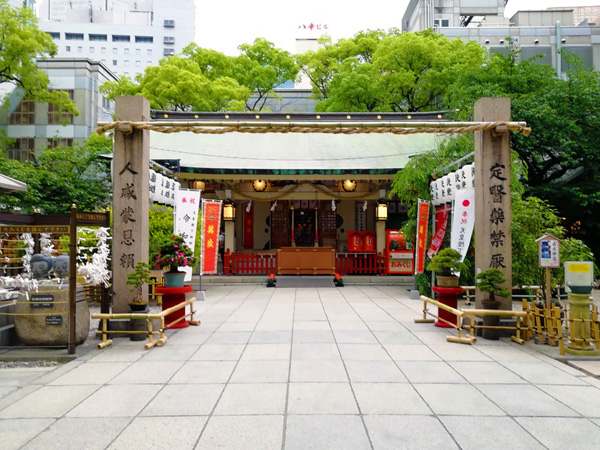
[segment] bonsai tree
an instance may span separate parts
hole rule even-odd
[[[151,272],[149,264],[139,261],[135,266],[133,272],[128,273],[126,284],[127,284],[133,287],[129,290],[132,292],[135,292],[136,294],[133,300],[128,303],[133,304],[142,305],[147,303],[142,295],[142,288],[144,284],[150,282],[150,278]]]
[[[500,285],[506,282],[506,281],[501,270],[491,268],[477,274],[475,278],[477,288],[484,292],[489,292],[489,302],[496,302],[496,295],[503,297],[510,297],[511,293],[507,290],[501,287]]]
[[[466,269],[466,265],[461,262],[462,256],[458,251],[451,248],[446,248],[439,251],[432,259],[427,266],[427,270],[434,271],[440,276],[445,276],[449,277],[454,276],[454,272],[459,272]]]

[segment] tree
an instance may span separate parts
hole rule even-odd
[[[465,119],[471,115],[473,103],[482,96],[510,96],[512,120],[526,122],[533,129],[529,136],[511,134],[511,146],[527,166],[527,178],[523,179],[527,195],[535,196],[546,200],[556,208],[570,234],[585,241],[593,248],[596,255],[600,255],[600,244],[595,237],[600,231],[600,193],[597,188],[600,184],[600,74],[582,66],[581,62],[572,56],[566,55],[569,62],[566,79],[559,78],[551,66],[538,63],[535,58],[520,60],[520,49],[512,42],[506,55],[497,53],[483,66],[463,71],[448,96],[449,102],[448,107],[460,109],[457,119]]]
[[[259,110],[263,108],[268,97],[275,96],[274,88],[285,81],[297,78],[298,69],[293,57],[287,52],[275,48],[273,44],[263,39],[256,39],[253,45],[240,45],[241,55],[232,58],[216,51],[199,47],[195,44],[191,44],[184,49],[181,54],[162,59],[157,66],[146,67],[145,73],[134,80],[124,76],[117,82],[106,82],[101,87],[101,91],[111,99],[121,95],[144,95],[150,102],[151,108],[178,111],[226,111]],[[254,93],[256,98],[249,100]]]
[[[275,48],[273,43],[261,38],[257,38],[252,45],[246,44],[240,45],[241,54],[235,58],[233,68],[233,76],[240,84],[247,87],[256,97],[246,100],[246,108],[251,111],[262,110],[268,97],[279,97],[274,93],[274,88],[289,80],[295,80],[299,71],[294,58],[289,52]]]
[[[82,144],[74,147],[59,147],[43,151],[36,160],[23,163],[0,156],[0,172],[26,183],[28,187],[26,192],[13,193],[0,196],[0,203],[3,209],[11,210],[18,206],[23,212],[32,212],[36,207],[46,214],[65,214],[70,212],[71,205],[75,204],[82,210],[91,210],[109,205],[111,192],[110,177],[110,163],[99,156],[112,151],[112,140],[95,134]]]
[[[309,78],[313,86],[313,95],[320,100],[315,107],[321,111],[424,111],[443,108],[445,96],[459,73],[465,69],[482,65],[486,57],[485,49],[473,41],[464,44],[460,39],[451,40],[430,30],[413,33],[400,33],[393,28],[386,33],[380,30],[357,33],[353,39],[340,40],[336,45],[326,45],[324,49],[297,56],[303,71]]]
[[[200,111],[243,110],[245,101],[249,96],[249,90],[245,87],[240,85],[232,78],[223,76],[212,79],[205,75],[198,64],[192,59],[178,56],[161,59],[158,66],[150,66],[146,68],[144,73],[136,79],[137,83],[127,77],[123,77],[117,82],[108,82],[103,84],[100,89],[110,100],[120,95],[142,95],[149,100],[151,108],[175,111],[187,111],[191,110]]]
[[[77,115],[78,111],[74,104],[69,98],[66,92],[60,91],[50,91],[48,87],[48,76],[36,66],[36,58],[52,57],[56,54],[57,50],[50,36],[37,28],[37,20],[29,8],[14,8],[5,0],[0,0],[0,86],[5,87],[12,85],[23,90],[27,98],[39,103],[51,103],[57,106],[61,112]],[[4,106],[8,107],[7,101]]]

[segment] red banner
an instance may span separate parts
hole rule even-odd
[[[433,237],[429,250],[427,252],[427,256],[430,258],[437,254],[442,244],[445,234],[447,227],[448,214],[449,210],[445,205],[436,207],[436,232]]]
[[[218,237],[220,228],[221,212],[222,201],[212,201],[203,199],[202,202],[202,265],[201,269],[203,274],[217,274]]]
[[[424,273],[425,252],[427,237],[427,232],[429,215],[430,203],[419,199],[418,207],[417,228],[417,233],[415,259],[415,274]]]
[[[253,227],[254,223],[253,216],[254,208],[252,205],[248,211],[247,203],[243,208],[244,214],[244,219],[243,221],[244,225],[243,240],[243,244],[244,248],[248,249],[252,249],[254,247],[253,238]]]

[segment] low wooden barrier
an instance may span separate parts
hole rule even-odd
[[[145,344],[144,349],[147,350],[155,346],[161,347],[167,342],[167,336],[163,333],[166,329],[189,316],[188,324],[198,326],[201,322],[194,319],[193,303],[197,300],[195,297],[158,313],[98,313],[92,314],[92,318],[102,320],[102,330],[95,333],[102,335],[102,342],[96,345],[96,349],[102,349],[109,346],[113,343],[112,339],[108,339],[109,334],[148,334],[148,343]],[[147,331],[123,330],[108,330],[108,320],[131,320],[134,319],[147,320]],[[189,313],[166,325],[165,324],[165,317],[178,310],[186,307],[188,305],[192,305]],[[160,328],[156,332],[153,328],[153,320],[160,320]],[[153,339],[155,335],[159,335],[158,340]]]
[[[447,336],[446,341],[453,342],[471,344],[477,341],[474,331],[478,329],[516,330],[516,336],[511,336],[512,340],[522,345],[528,338],[529,322],[528,313],[524,311],[500,310],[472,309],[456,309],[425,296],[419,296],[424,303],[423,310],[423,318],[414,318],[415,323],[433,323],[434,319],[428,319],[427,314],[442,322],[449,325],[457,330],[457,336]],[[517,321],[516,326],[499,326],[475,325],[475,316],[486,316],[517,317]],[[434,305],[457,316],[456,323],[450,322],[428,311],[428,304]],[[462,334],[465,329],[463,325],[463,320],[466,316],[470,316],[470,322],[467,326],[469,329],[469,333],[466,337]],[[520,324],[523,317],[523,326]],[[523,331],[523,337],[520,336]]]
[[[471,344],[477,340],[474,336],[463,336],[462,319],[465,316],[464,311],[460,310],[454,308],[432,299],[422,295],[420,298],[424,302],[423,311],[423,318],[415,318],[414,323],[433,323],[434,319],[427,319],[428,314],[438,320],[448,325],[457,330],[457,336],[447,336],[446,339],[449,342],[453,342]],[[428,311],[428,304],[431,304],[443,309],[448,312],[457,316],[456,323],[452,323]]]
[[[541,292],[542,292],[542,287],[537,285],[526,285],[522,286],[513,286],[512,289],[513,293],[511,298],[525,299],[529,299],[539,301]],[[465,294],[465,303],[469,306],[472,302],[472,298],[474,301],[475,295],[474,297],[476,286],[461,286]],[[534,291],[534,294],[514,294],[514,290],[525,290]]]
[[[384,273],[386,268],[385,260],[384,256],[380,253],[377,254],[373,252],[367,253],[347,253],[336,253],[335,262],[335,271],[343,276],[348,275],[365,275],[369,274],[374,275],[379,275]]]
[[[237,252],[232,253],[228,251],[223,254],[224,260],[224,275],[267,275],[271,273],[277,272],[277,253],[273,252],[255,252],[251,251]]]

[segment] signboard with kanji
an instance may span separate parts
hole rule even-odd
[[[536,240],[538,242],[539,264],[539,268],[556,268],[560,267],[560,258],[559,254],[560,244],[560,240],[554,236],[547,234]]]

